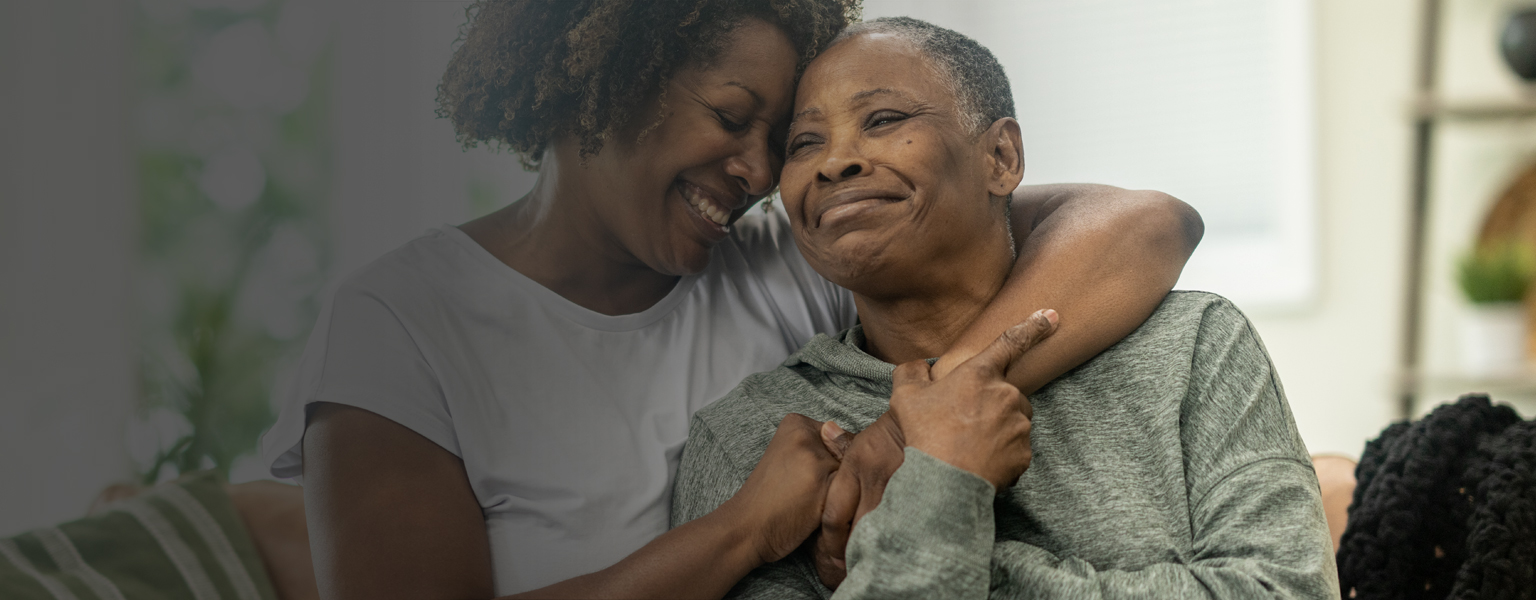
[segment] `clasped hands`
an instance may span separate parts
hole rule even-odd
[[[845,548],[854,525],[879,504],[888,480],[904,461],[904,448],[910,446],[986,480],[998,491],[1009,489],[1029,466],[1032,408],[1027,398],[1004,377],[1020,355],[1056,331],[1057,314],[1043,309],[1005,332],[985,350],[938,378],[925,360],[900,364],[894,372],[890,410],[856,435],[844,431],[833,421],[822,423],[800,414],[786,415],[760,462],[731,501],[760,523],[759,556],[764,563],[780,560],[803,543],[810,544],[818,574],[826,586],[836,588],[846,576]]]

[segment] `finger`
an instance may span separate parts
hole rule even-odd
[[[915,360],[897,366],[893,372],[893,387],[900,387],[904,385],[911,385],[931,382],[931,367],[926,360]]]
[[[848,527],[858,506],[861,490],[856,477],[845,471],[840,471],[835,474],[827,491],[827,495],[823,505],[822,522],[824,528],[829,528],[833,531]]]
[[[854,515],[850,528],[855,527],[862,518],[877,507],[882,499],[884,490],[888,482],[888,478],[882,477],[864,478],[859,498],[857,510]]]
[[[992,344],[962,365],[972,368],[978,368],[989,374],[1003,375],[1011,364],[1031,348],[1054,332],[1059,318],[1056,312],[1050,309],[1043,309],[1032,314],[1022,322],[1004,331]]]
[[[828,420],[821,427],[821,438],[824,444],[836,459],[841,461],[853,439],[853,435],[845,431],[834,421]]]
[[[856,479],[848,472],[841,471],[834,477],[823,506],[821,537],[818,541],[819,550],[840,563],[844,560],[847,541],[851,532],[853,516],[860,502],[860,487]]]

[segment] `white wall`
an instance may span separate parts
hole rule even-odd
[[[1358,456],[1364,443],[1395,417],[1395,380],[1401,325],[1409,188],[1411,129],[1406,107],[1413,90],[1418,20],[1417,3],[1398,0],[1353,0],[1349,2],[1315,1],[1318,187],[1322,289],[1314,306],[1291,314],[1251,315],[1276,364],[1303,435],[1313,453],[1332,452]]]
[[[125,3],[108,0],[0,3],[0,535],[81,516],[99,489],[131,472],[124,446],[125,423],[134,408],[136,347],[132,329],[131,275],[137,248],[137,208],[133,198],[128,134],[127,11]]]
[[[333,281],[433,227],[447,223],[460,224],[486,210],[471,199],[471,187],[479,187],[497,208],[519,198],[531,187],[536,175],[523,171],[514,155],[494,152],[484,147],[464,151],[455,141],[451,123],[435,116],[435,89],[447,63],[468,2],[451,0],[438,2],[394,2],[369,4],[369,10],[352,10],[336,20],[336,52],[333,87],[336,164],[331,209],[335,255],[332,276]]]
[[[1316,181],[1319,290],[1310,302],[1284,310],[1246,307],[1277,365],[1299,426],[1311,450],[1357,455],[1365,443],[1393,418],[1404,254],[1411,138],[1405,107],[1412,91],[1418,3],[1401,0],[1353,0],[1349,2],[1313,2]],[[913,0],[866,0],[866,17],[906,14],[969,33],[999,52],[1016,43],[1007,37],[1008,24],[975,16],[1010,0],[975,0],[960,3]]]

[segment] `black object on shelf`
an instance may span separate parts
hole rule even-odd
[[[1514,72],[1527,82],[1536,82],[1536,9],[1526,9],[1512,14],[1506,24],[1500,39],[1500,48],[1505,61]]]

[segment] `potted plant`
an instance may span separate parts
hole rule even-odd
[[[1463,368],[1467,375],[1482,376],[1515,373],[1525,368],[1526,314],[1523,301],[1536,268],[1536,257],[1528,245],[1513,241],[1503,241],[1481,245],[1462,257],[1458,271],[1458,283],[1472,306],[1463,320],[1460,336]]]

